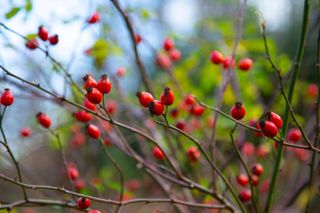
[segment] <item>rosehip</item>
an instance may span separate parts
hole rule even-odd
[[[156,159],[160,160],[164,159],[165,155],[163,151],[158,147],[154,147],[153,151],[153,155]]]
[[[86,98],[85,97],[84,105],[86,108],[91,110],[94,111],[96,110],[96,105],[92,103]]]
[[[160,68],[165,69],[170,69],[171,65],[172,65],[171,60],[166,54],[158,54],[156,57],[155,62]]]
[[[170,51],[169,54],[170,59],[175,62],[180,60],[181,58],[181,53],[178,49],[174,49]]]
[[[20,135],[23,137],[29,137],[30,136],[32,132],[31,128],[27,127],[23,128],[20,132]]]
[[[255,175],[251,175],[251,179],[253,186],[257,186],[259,182],[259,177]]]
[[[116,113],[117,107],[117,102],[113,100],[108,100],[110,101],[107,101],[105,105],[106,109],[108,112],[109,113],[112,115],[114,115]]]
[[[243,60],[242,58],[238,64],[238,68],[241,70],[246,71],[250,70],[253,64],[253,60],[249,58],[244,58]]]
[[[166,87],[163,91],[160,97],[161,103],[164,105],[169,106],[173,104],[174,100],[174,94],[172,90],[168,87]]]
[[[243,202],[247,202],[251,200],[251,195],[252,197],[251,192],[250,190],[243,190],[245,191],[241,191],[239,195],[240,200]]]
[[[205,109],[205,108],[200,105],[196,104],[197,105],[193,105],[190,110],[190,113],[195,116],[200,116],[204,113]]]
[[[41,40],[46,41],[47,41],[49,36],[48,31],[44,26],[40,26],[38,29],[38,36]]]
[[[105,146],[110,146],[112,144],[110,139],[111,138],[107,137],[106,138],[105,137],[103,141]]]
[[[74,166],[68,166],[67,170],[68,172],[68,177],[72,180],[76,180],[79,176],[79,174],[78,169]]]
[[[103,76],[102,74],[98,83],[97,82],[97,87],[96,87],[101,93],[106,94],[110,92],[112,87],[112,83],[111,82],[108,78],[107,75],[103,74]]]
[[[240,120],[245,116],[246,112],[245,108],[241,102],[237,102],[231,109],[230,113],[233,118],[237,120]]]
[[[141,91],[143,92],[137,92],[136,95],[138,97],[140,104],[144,107],[149,107],[149,105],[154,99],[153,97],[150,93],[146,92]]]
[[[48,38],[50,44],[52,45],[56,45],[59,41],[59,36],[56,34],[51,36]]]
[[[200,157],[201,154],[200,154],[199,150],[195,147],[191,146],[193,147],[188,148],[187,152],[187,156],[189,160],[189,161],[193,162],[197,162]]]
[[[167,51],[169,51],[174,48],[175,45],[173,40],[169,38],[166,38],[163,43],[163,48]]]
[[[79,191],[85,187],[85,182],[81,179],[76,179],[74,182],[75,189],[78,191]]]
[[[87,20],[87,21],[89,24],[93,24],[99,22],[101,18],[100,15],[101,14],[97,11],[93,13]]]
[[[142,40],[142,38],[140,34],[136,34],[134,38],[135,38],[135,44],[138,45]]]
[[[163,114],[164,112],[164,106],[161,102],[157,100],[152,100],[154,101],[150,102],[149,106],[149,110],[151,114],[158,116]]]
[[[258,163],[254,165],[251,170],[252,174],[257,175],[255,176],[260,176],[263,172],[264,170],[262,165]]]
[[[101,92],[98,89],[94,88],[89,88],[88,87],[86,96],[89,101],[94,104],[99,104],[102,100],[103,96]]]
[[[87,74],[83,77],[84,85],[83,83],[83,88],[86,90],[91,87],[95,88],[97,87],[97,83],[94,79],[91,74]]]
[[[32,50],[36,49],[39,45],[38,41],[34,38],[33,39],[29,39],[26,44],[26,47]]]
[[[175,127],[176,127],[181,130],[184,131],[186,128],[186,122],[184,121],[177,121],[175,125]]]
[[[45,128],[49,128],[51,125],[51,121],[50,117],[45,114],[41,112],[36,115],[36,116],[39,123],[40,124]]]
[[[235,66],[235,61],[233,58],[232,63],[231,61],[232,57],[231,56],[227,56],[224,60],[223,65],[224,69],[228,69],[231,63],[231,66],[232,70]]]
[[[302,135],[301,131],[297,128],[293,128],[289,130],[288,135],[288,139],[291,141],[295,142],[300,140],[302,136]]]
[[[224,56],[218,51],[215,50],[211,52],[210,59],[212,62],[212,63],[216,64],[220,64],[224,62]]]
[[[9,90],[11,89],[6,88],[4,92],[1,96],[1,97],[0,101],[2,105],[7,106],[13,105],[12,104],[14,101],[14,97],[11,91]]]
[[[77,204],[78,208],[82,209],[86,209],[90,207],[91,203],[90,199],[86,198],[80,198],[77,200]]]
[[[271,138],[276,136],[278,134],[278,130],[277,126],[273,123],[269,121],[261,121],[259,124],[262,129],[263,134],[267,137]]]
[[[121,67],[116,70],[116,75],[119,77],[123,77],[126,73],[126,69],[123,67]]]
[[[189,94],[185,96],[184,99],[184,104],[188,106],[195,104],[196,101],[194,97],[192,96],[194,95]]]
[[[312,98],[313,98],[317,97],[319,90],[317,85],[313,83],[309,85],[308,86],[307,91],[307,95]]]
[[[275,124],[279,130],[282,127],[283,123],[282,118],[277,114],[273,112],[267,112],[266,115],[265,114],[267,120]]]
[[[83,110],[80,110],[80,111],[73,113],[73,115],[78,121],[83,122],[90,122],[88,121],[92,120],[92,115],[89,113]]]
[[[249,180],[248,176],[247,176],[243,174],[239,174],[237,177],[237,183],[242,186],[246,186],[249,182]]]
[[[169,113],[172,118],[177,118],[179,113],[179,110],[176,108],[175,108],[171,110],[170,111]]]
[[[87,126],[87,134],[91,137],[95,139],[99,138],[100,136],[100,131],[98,127],[95,125],[91,124]]]

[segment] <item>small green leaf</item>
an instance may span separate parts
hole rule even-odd
[[[6,19],[9,19],[13,17],[19,12],[21,8],[17,7],[13,7],[10,11],[5,14]]]
[[[31,0],[26,0],[26,3],[25,8],[26,12],[30,12],[32,9],[32,5],[33,7]]]
[[[37,37],[37,34],[29,34],[27,35],[26,36],[26,37],[28,40],[33,39]]]

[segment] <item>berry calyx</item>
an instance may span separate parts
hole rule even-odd
[[[80,111],[73,113],[73,115],[78,121],[83,122],[90,122],[88,121],[92,120],[92,115],[89,113],[83,110],[80,110]]]
[[[259,124],[262,130],[263,134],[267,137],[271,138],[275,137],[278,133],[278,129],[276,125],[272,122],[268,121],[261,121]]]
[[[141,92],[137,92],[136,94],[137,98],[138,96],[139,102],[143,107],[149,107],[149,105],[154,99],[152,95],[153,94],[148,93],[150,92],[145,92],[143,91]]]
[[[163,48],[167,51],[169,51],[175,47],[174,41],[170,38],[166,38],[163,43]]]
[[[233,118],[237,120],[240,120],[245,116],[246,112],[245,108],[241,102],[238,102],[231,108],[230,113]]]
[[[159,159],[157,160],[161,160],[165,158],[165,155],[163,151],[158,147],[154,147],[153,150],[153,154],[154,158]]]
[[[249,182],[249,180],[248,176],[243,174],[239,174],[237,177],[237,183],[242,186],[246,186]]]
[[[38,41],[34,38],[33,39],[29,39],[26,43],[26,47],[32,50],[36,49],[39,45]]]
[[[86,97],[91,103],[95,104],[99,104],[102,100],[103,96],[101,92],[98,89],[94,88],[88,88],[87,90]]]
[[[215,50],[211,52],[210,57],[211,62],[215,64],[222,64],[224,62],[224,58],[223,54],[216,50]]]
[[[301,131],[297,128],[291,128],[288,133],[288,139],[291,141],[296,142],[300,140],[301,140],[302,136],[302,135]]]
[[[231,63],[232,56],[231,58],[231,56],[227,56],[224,60],[223,64],[223,68],[225,69],[229,69],[230,65],[231,65],[232,70],[235,66],[235,60],[233,59]]]
[[[251,169],[252,174],[257,175],[255,176],[260,176],[263,172],[264,170],[262,165],[258,163],[254,165]]]
[[[38,36],[41,40],[46,41],[48,40],[49,35],[48,31],[44,26],[40,26],[38,29]]]
[[[247,71],[251,69],[253,64],[253,60],[249,58],[244,58],[240,60],[238,64],[238,68],[243,71]]]
[[[51,121],[50,117],[45,114],[41,112],[39,112],[36,116],[39,124],[45,128],[49,128],[51,125]]]
[[[86,198],[80,198],[77,200],[77,204],[78,208],[82,209],[86,209],[90,207],[91,203],[90,199]]]
[[[161,102],[157,100],[152,100],[154,101],[150,102],[149,106],[149,110],[151,114],[158,116],[162,115],[164,112],[164,106]]]
[[[181,52],[177,49],[172,49],[169,53],[169,55],[170,59],[174,62],[179,61],[181,58]]]
[[[112,83],[111,82],[108,78],[107,75],[103,74],[103,76],[102,74],[98,83],[97,82],[97,87],[96,87],[101,93],[106,94],[110,92],[112,87]]]
[[[283,123],[282,118],[277,114],[273,112],[267,112],[265,116],[267,120],[275,124],[279,130],[282,127]]]
[[[95,125],[94,124],[90,124],[89,126],[88,124],[86,131],[87,129],[87,134],[91,137],[95,139],[96,139],[100,137],[100,132],[99,128]]]
[[[31,128],[27,127],[24,127],[20,132],[21,137],[29,137],[32,133],[32,132]]]
[[[1,96],[0,100],[1,104],[5,106],[9,106],[13,104],[14,100],[14,97],[10,89],[6,88],[4,92]]]
[[[192,146],[193,147],[188,148],[187,153],[188,160],[192,162],[197,162],[201,155],[198,149],[197,148]]]
[[[87,23],[92,24],[99,22],[101,18],[100,15],[101,14],[97,11],[95,12],[87,19]]]
[[[174,100],[174,94],[172,90],[168,87],[166,87],[163,91],[160,97],[161,103],[164,105],[169,106],[173,104]]]
[[[50,44],[52,45],[56,45],[59,41],[59,36],[56,34],[51,36],[48,38]]]
[[[251,200],[252,194],[251,196],[251,191],[246,189],[246,190],[240,192],[239,195],[239,199],[243,202],[247,202]]]

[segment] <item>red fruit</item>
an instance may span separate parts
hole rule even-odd
[[[87,126],[87,134],[91,137],[95,139],[99,138],[100,136],[100,131],[98,127],[92,124],[91,124]]]
[[[273,112],[267,112],[265,116],[267,120],[275,124],[279,130],[282,127],[283,123],[282,118],[277,114]]]
[[[90,207],[91,202],[90,199],[86,198],[80,198],[77,200],[77,204],[78,208],[82,209],[86,209]]]
[[[86,90],[91,87],[91,88],[95,88],[97,87],[97,83],[94,79],[91,74],[87,74],[83,77],[84,85],[83,83],[83,88]]]
[[[243,174],[239,174],[237,177],[237,181],[239,185],[244,186],[245,186],[249,183],[249,179],[248,176],[247,176]]]
[[[261,121],[259,124],[262,129],[263,134],[267,137],[271,138],[275,137],[278,133],[278,129],[276,125],[273,123],[269,121]]]
[[[317,85],[313,83],[309,85],[308,84],[307,92],[308,96],[312,98],[316,98],[318,94],[318,92],[319,90]]]
[[[141,184],[140,184],[139,180],[133,179],[131,180],[129,180],[126,184],[126,189],[127,187],[129,191],[135,191],[140,188]]]
[[[172,90],[168,87],[166,87],[163,91],[160,97],[161,103],[164,105],[169,106],[173,104],[174,100],[174,94]]]
[[[41,40],[45,41],[48,40],[49,35],[48,32],[48,31],[45,27],[41,26],[38,28],[38,36]]]
[[[102,74],[98,83],[97,82],[97,87],[96,87],[101,93],[106,94],[110,92],[112,87],[112,83],[111,82],[108,78],[107,75],[103,74],[103,76]]]
[[[242,151],[243,155],[248,156],[248,157],[253,155],[255,151],[255,147],[252,143],[248,142],[245,142],[242,147],[241,149],[241,153]]]
[[[39,45],[38,41],[34,38],[33,39],[29,39],[26,44],[26,47],[32,50],[36,49]]]
[[[2,105],[7,106],[13,105],[12,104],[14,101],[14,97],[11,91],[9,90],[11,89],[6,88],[4,92],[1,96],[1,97],[0,101]]]
[[[197,105],[193,105],[190,110],[190,113],[195,116],[200,116],[204,113],[205,109],[205,108],[200,105],[196,104]]]
[[[158,54],[156,57],[155,63],[161,68],[164,69],[170,69],[171,65],[172,65],[171,63],[171,59],[165,54]]]
[[[246,112],[245,108],[241,102],[237,102],[231,109],[230,113],[233,118],[237,120],[240,120],[245,116]]]
[[[247,71],[251,69],[253,64],[253,60],[249,58],[244,58],[243,60],[242,58],[238,64],[238,67],[240,70]]]
[[[231,65],[232,70],[235,66],[235,61],[233,58],[232,63],[231,61],[232,57],[231,56],[227,56],[224,60],[223,65],[224,69],[228,69],[230,65],[230,62],[231,64]]]
[[[251,180],[253,185],[256,186],[258,185],[259,181],[259,177],[255,175],[251,175]]]
[[[178,49],[174,49],[170,51],[169,54],[170,59],[175,62],[180,60],[181,58],[181,53]]]
[[[74,185],[76,190],[78,191],[82,190],[85,186],[85,183],[82,179],[78,179],[74,181]]]
[[[105,105],[106,105],[106,109],[108,112],[109,113],[112,115],[114,115],[117,109],[117,102],[113,100],[108,100],[110,101],[107,101]]]
[[[196,101],[193,95],[189,94],[185,96],[184,99],[184,104],[188,106],[193,105],[194,105]]]
[[[260,176],[263,172],[264,170],[262,165],[258,163],[256,163],[251,169],[252,174],[257,175],[255,176]]]
[[[118,68],[116,71],[116,75],[119,77],[123,77],[126,73],[126,69],[122,67]]]
[[[98,210],[91,210],[87,213],[102,213]]]
[[[51,121],[50,117],[45,114],[41,112],[36,115],[39,125],[40,124],[45,128],[49,128],[51,125]]]
[[[149,105],[154,99],[153,97],[150,93],[146,92],[141,91],[143,92],[137,92],[136,95],[138,97],[140,104],[144,107],[149,107]]]
[[[86,108],[91,110],[94,111],[96,110],[96,105],[92,103],[86,98],[85,97],[84,105]]]
[[[107,137],[103,140],[105,146],[110,146],[112,144],[110,139],[111,138]]]
[[[294,151],[295,154],[298,159],[305,162],[306,161],[309,159],[309,153],[308,151],[303,149],[295,148]]]
[[[199,151],[196,147],[191,147],[189,148],[188,148],[187,152],[187,156],[189,160],[189,161],[193,162],[197,162],[201,155]]]
[[[101,18],[100,15],[101,14],[97,11],[93,13],[87,20],[87,21],[89,24],[93,24],[99,22]]]
[[[169,38],[166,38],[163,43],[163,48],[167,51],[169,51],[174,48],[175,45],[173,40]]]
[[[31,128],[27,127],[26,127],[24,128],[20,131],[21,138],[22,137],[29,137],[30,136],[32,132]]]
[[[256,153],[256,155],[259,157],[265,157],[269,152],[267,148],[263,145],[261,145],[257,148]]]
[[[157,100],[152,100],[154,101],[150,102],[149,106],[149,110],[151,114],[158,116],[163,114],[164,112],[164,106],[161,102]]]
[[[165,155],[163,151],[158,147],[154,147],[153,151],[153,155],[156,159],[161,160],[165,158]]]
[[[243,202],[247,202],[251,200],[251,195],[252,197],[251,192],[250,190],[243,190],[245,191],[241,191],[239,195],[240,200]]]
[[[89,88],[88,87],[86,96],[89,101],[94,104],[99,104],[102,100],[103,96],[101,92],[98,89],[94,88]]]
[[[56,45],[59,41],[59,36],[56,34],[51,36],[48,38],[50,44],[52,45]]]
[[[289,130],[288,135],[288,139],[291,141],[295,142],[301,140],[302,135],[301,131],[297,128],[293,128]]]
[[[186,129],[186,122],[184,121],[177,121],[175,125],[175,127],[183,131]]]
[[[177,118],[179,113],[179,110],[176,108],[175,108],[171,110],[170,111],[169,113],[172,118]]]
[[[77,168],[76,167],[72,165],[73,166],[68,166],[67,170],[68,172],[68,176],[71,180],[75,180],[79,177],[79,173]]]
[[[135,44],[138,45],[142,40],[142,38],[140,34],[136,34],[135,37]]]
[[[73,113],[73,115],[78,121],[83,122],[90,122],[88,121],[92,120],[92,115],[87,112],[83,110],[80,110],[80,111]]]
[[[260,189],[261,193],[264,193],[268,191],[269,189],[270,181],[271,180],[267,179],[263,181],[261,185],[261,188]]]
[[[220,64],[224,62],[224,56],[218,51],[215,50],[211,52],[210,59],[212,62],[212,63],[216,64]]]

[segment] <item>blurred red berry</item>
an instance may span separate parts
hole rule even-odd
[[[73,115],[78,121],[83,122],[90,122],[88,121],[92,120],[92,115],[89,113],[83,110],[79,110],[78,112],[73,113]]]
[[[302,135],[301,131],[297,128],[291,128],[288,133],[288,140],[293,141],[291,142],[296,142],[300,140],[301,140],[302,136]]]
[[[205,109],[205,108],[200,105],[197,104],[193,105],[190,109],[190,114],[194,115],[195,116],[200,116],[204,113]]]
[[[96,105],[92,103],[86,98],[85,97],[84,104],[84,105],[86,108],[91,110],[94,111],[96,110]]]
[[[237,177],[237,183],[242,186],[246,186],[249,182],[249,180],[248,176],[243,174],[239,174]]]
[[[105,103],[106,107],[105,105],[107,111],[112,115],[114,115],[116,113],[117,109],[117,102],[114,100],[109,100]]]
[[[29,49],[33,50],[37,48],[39,45],[38,41],[34,38],[33,39],[29,39],[26,43],[26,47]]]
[[[186,127],[186,122],[181,120],[182,121],[177,121],[175,125],[175,127],[176,127],[181,130],[184,131],[185,131]]]
[[[193,105],[197,102],[196,101],[193,95],[189,94],[185,96],[184,99],[184,104],[188,106]]]
[[[158,66],[163,69],[167,69],[166,70],[170,69],[172,65],[171,60],[168,55],[164,54],[160,54],[162,53],[158,54],[156,57],[156,60],[155,61]]]
[[[247,71],[251,69],[253,64],[253,60],[249,58],[244,58],[240,60],[238,64],[238,67],[240,70]]]
[[[180,60],[181,58],[181,52],[177,49],[173,49],[169,52],[169,56],[171,60],[175,62]]]
[[[263,172],[264,170],[262,165],[258,163],[256,163],[251,169],[252,174],[257,175],[255,176],[260,176]]]
[[[118,77],[122,77],[125,76],[126,72],[126,69],[123,67],[121,67],[116,70],[116,74]]]
[[[253,186],[257,186],[259,183],[259,177],[256,175],[251,175],[251,179],[252,183]]]
[[[245,191],[241,191],[239,195],[240,200],[243,202],[247,202],[251,200],[251,195],[252,197],[251,192],[250,190],[243,190]]]
[[[169,113],[172,118],[177,118],[179,113],[179,110],[176,108],[175,108],[171,110],[170,111]]]
[[[154,147],[153,150],[153,154],[154,158],[159,159],[157,160],[161,160],[165,158],[165,155],[162,150],[158,147]]]
[[[48,31],[44,26],[40,26],[38,29],[38,36],[41,40],[46,41],[48,40],[49,35]]]
[[[49,36],[49,38],[48,39],[50,44],[52,45],[56,45],[59,41],[59,37],[56,33],[55,35]]]
[[[73,165],[69,165],[67,168],[68,173],[68,177],[72,180],[76,180],[79,176],[79,172],[77,168]]]
[[[24,127],[20,132],[21,137],[29,137],[32,133],[32,132],[31,128],[27,127]]]
[[[87,20],[88,23],[91,24],[98,23],[100,20],[101,19],[100,14],[98,11],[95,11]]]
[[[174,41],[170,38],[166,38],[163,43],[163,48],[167,51],[168,51],[172,50],[175,46]]]
[[[168,106],[172,105],[174,101],[174,94],[172,90],[168,87],[166,87],[163,91],[160,97],[160,100],[163,105]]]
[[[95,139],[99,138],[100,136],[100,131],[98,127],[92,124],[91,124],[87,126],[87,134],[91,137]]]
[[[253,155],[255,151],[255,147],[252,143],[248,142],[245,142],[242,147],[241,150],[242,154],[248,157],[253,156]]]
[[[140,34],[136,34],[134,38],[135,38],[135,44],[137,45],[141,43],[142,39],[141,35]]]
[[[189,161],[193,162],[197,162],[201,155],[199,151],[196,147],[192,146],[193,147],[189,147],[187,150],[187,156],[189,160]]]
[[[231,68],[233,69],[235,66],[235,61],[233,58],[232,63],[231,61],[232,57],[230,56],[226,56],[228,57],[225,57],[223,64],[223,68],[226,69],[228,69],[231,63]]]
[[[39,124],[45,128],[49,128],[51,125],[51,121],[50,117],[45,114],[41,112],[36,115],[36,116]]]
[[[74,181],[74,186],[77,191],[78,191],[82,190],[85,186],[85,182],[81,179],[78,179]]]
[[[224,61],[224,56],[219,51],[213,50],[215,51],[212,51],[210,55],[210,60],[213,62],[211,63],[218,64],[222,64]]]
[[[307,95],[311,98],[316,98],[318,94],[319,90],[317,85],[313,83],[311,84],[309,84],[307,90]]]
[[[109,80],[107,75],[104,74],[100,76],[100,79],[98,83],[97,82],[97,87],[96,87],[101,93],[106,94],[110,92],[112,87],[112,84],[110,80]]]

